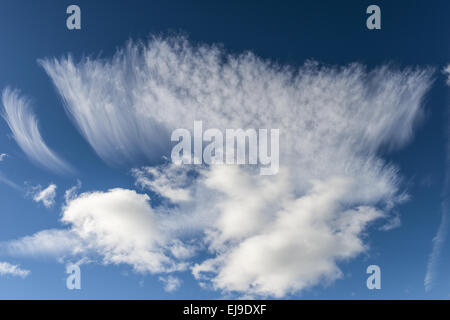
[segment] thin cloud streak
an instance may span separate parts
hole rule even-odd
[[[2,115],[10,129],[16,142],[29,159],[40,166],[57,173],[73,173],[73,169],[67,162],[63,160],[47,146],[42,137],[39,128],[37,119],[31,108],[31,102],[27,97],[20,95],[20,92],[7,87],[2,91],[2,98],[3,110]]]
[[[442,194],[441,213],[441,221],[436,235],[432,241],[433,244],[431,253],[428,260],[427,269],[424,281],[425,291],[429,292],[433,289],[438,273],[438,267],[442,250],[448,233],[448,218],[450,181],[450,111],[447,109],[447,119],[448,123],[446,128],[447,132],[446,161],[446,171]],[[447,85],[450,86],[450,65],[443,70],[447,77]]]
[[[1,171],[0,173],[0,182],[7,184],[9,186],[14,189],[18,191],[22,191],[22,188],[18,185],[4,176]]]

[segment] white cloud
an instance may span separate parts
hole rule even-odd
[[[163,282],[165,291],[169,292],[173,292],[177,290],[178,290],[181,285],[181,280],[178,278],[170,275],[166,277],[159,277],[159,280]]]
[[[77,193],[78,191],[81,187],[81,181],[79,180],[77,180],[77,184],[65,191],[64,197],[66,201],[67,202],[77,197]]]
[[[194,266],[193,273],[198,280],[211,280],[214,288],[226,291],[234,291],[252,295],[281,297],[316,284],[322,280],[331,281],[340,278],[342,274],[337,264],[355,256],[367,249],[361,236],[368,224],[378,218],[384,217],[384,213],[368,205],[362,205],[359,200],[353,200],[351,195],[359,183],[348,177],[332,177],[328,180],[316,181],[307,193],[299,197],[294,197],[290,192],[290,186],[281,186],[287,181],[280,176],[280,181],[271,185],[266,182],[253,184],[253,177],[242,178],[242,173],[230,167],[219,169],[205,181],[227,195],[221,200],[217,201],[219,215],[214,225],[208,231],[208,241],[213,252],[217,252],[217,256]]]
[[[443,71],[447,78],[447,83],[450,87],[450,64],[446,66]]]
[[[442,194],[443,196],[443,200],[441,204],[441,221],[437,232],[432,241],[432,250],[429,257],[427,265],[427,269],[424,281],[425,290],[428,291],[432,290],[436,280],[438,272],[438,265],[440,260],[441,252],[447,237],[448,221],[448,213],[449,207],[448,198],[450,190],[450,168],[447,166]],[[447,163],[450,163],[450,136],[447,136],[446,157]],[[444,73],[447,77],[447,83],[450,87],[450,64],[444,69]],[[446,130],[450,130],[450,126],[448,125]]]
[[[438,273],[437,269],[440,259],[442,249],[447,236],[448,220],[447,214],[448,210],[448,205],[444,199],[444,203],[442,205],[442,212],[441,221],[437,232],[435,236],[432,241],[432,250],[429,256],[426,273],[424,281],[425,291],[429,291],[433,289]]]
[[[160,229],[157,223],[158,219],[157,215],[152,209],[149,203],[149,197],[144,194],[139,194],[132,190],[120,189],[113,189],[106,192],[85,193],[74,199],[69,201],[63,212],[62,221],[71,225],[71,230],[103,256],[104,262],[116,264],[124,263],[132,265],[137,272],[166,272],[172,270],[182,269],[184,265],[175,263],[163,250],[171,242]]]
[[[389,231],[400,227],[401,225],[401,219],[399,214],[397,213],[396,213],[389,218],[384,225],[382,225],[379,229],[383,231]]]
[[[186,250],[185,259],[204,247],[214,256],[193,266],[194,277],[224,292],[237,292],[244,295],[281,297],[327,281],[331,282],[341,277],[339,264],[367,250],[363,235],[371,223],[380,218],[391,219],[390,210],[406,198],[399,189],[398,169],[380,158],[379,149],[400,147],[412,137],[414,127],[422,113],[422,101],[431,83],[432,69],[393,69],[386,65],[369,71],[359,63],[341,67],[327,67],[311,61],[296,69],[280,66],[260,59],[251,53],[235,56],[224,53],[217,47],[205,45],[194,47],[185,39],[154,38],[146,44],[129,44],[110,59],[85,59],[77,63],[70,57],[40,61],[63,98],[65,108],[80,131],[101,158],[110,163],[126,160],[133,164],[141,163],[141,158],[160,159],[170,148],[170,131],[176,128],[192,128],[194,120],[202,120],[205,128],[280,128],[280,169],[278,175],[263,177],[248,167],[226,166],[177,168],[171,165],[133,170],[137,185],[157,193],[171,202],[150,208],[148,196],[122,189],[83,194],[69,201],[61,219],[70,225],[71,231],[102,255],[105,263],[128,263],[138,271],[163,272],[178,269],[172,249],[186,243],[186,239],[195,239],[196,246]],[[188,170],[196,171],[195,175],[187,175]],[[176,239],[176,246],[167,239]]]
[[[172,239],[163,231],[158,223],[159,218],[157,213],[150,207],[148,195],[139,194],[132,190],[121,189],[117,188],[104,192],[83,193],[68,199],[63,209],[61,221],[71,227],[66,230],[45,230],[30,236],[4,243],[0,247],[9,254],[20,255],[53,255],[59,257],[67,257],[79,255],[86,257],[99,256],[104,264],[129,264],[138,272],[162,273],[187,269],[187,264],[179,260],[190,256],[191,249],[183,244],[178,240]]]
[[[33,200],[33,201],[37,202],[41,202],[43,203],[45,207],[49,208],[53,206],[55,202],[56,192],[57,186],[54,184],[50,184],[47,188],[43,189],[40,185],[37,186],[32,188]]]
[[[50,256],[58,258],[75,255],[85,251],[86,246],[78,236],[69,230],[59,229],[51,229],[38,232],[30,236],[26,236],[17,240],[13,240],[1,243],[0,247],[2,253],[14,256],[32,256],[37,257],[44,256]]]
[[[24,278],[30,274],[29,270],[22,269],[17,265],[13,265],[7,262],[0,262],[0,276],[8,275],[17,276]]]
[[[2,102],[4,109],[2,114],[10,129],[16,142],[25,154],[33,161],[43,167],[55,172],[62,173],[72,172],[72,168],[46,145],[41,135],[36,117],[31,108],[31,103],[29,99],[20,95],[19,90],[13,90],[9,88],[4,88],[2,95]]]
[[[4,176],[2,172],[0,170],[0,182],[4,183],[16,190],[21,190],[21,188],[15,183],[11,181],[11,180]],[[4,161],[8,155],[4,153],[0,154],[0,162]]]
[[[312,142],[322,142],[324,147],[340,142],[341,135],[351,140],[345,142],[345,146],[355,148],[355,153],[360,149],[376,149],[383,143],[394,145],[402,143],[411,136],[413,122],[421,112],[420,103],[430,84],[430,70],[415,70],[391,71],[386,65],[368,73],[363,66],[355,64],[340,68],[324,67],[311,61],[295,71],[263,61],[249,52],[240,56],[223,55],[218,48],[205,46],[193,47],[184,39],[166,39],[153,39],[147,45],[130,43],[111,59],[86,59],[76,64],[71,57],[42,60],[42,64],[62,96],[66,110],[83,135],[101,157],[109,162],[141,155],[159,159],[159,150],[166,149],[169,141],[168,133],[175,128],[192,128],[194,120],[202,120],[205,126],[222,128],[275,127],[284,130],[284,139],[298,137],[304,142],[294,148],[296,152],[304,150]]]
[[[190,200],[190,192],[187,188],[191,180],[188,176],[188,172],[181,167],[173,166],[169,167],[166,166],[162,167],[144,167],[140,169],[134,169],[132,172],[136,179],[136,185],[151,190],[168,199],[174,202],[185,201]]]
[[[4,183],[6,184],[12,188],[20,191],[21,189],[22,188],[15,183],[3,175],[3,174],[0,170],[0,182]]]

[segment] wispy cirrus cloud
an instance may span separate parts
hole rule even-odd
[[[19,186],[15,183],[9,179],[0,171],[0,182],[4,183],[12,188],[17,190],[21,190],[21,187]],[[4,161],[8,156],[7,154],[3,153],[1,154],[0,155],[0,162]]]
[[[20,268],[20,266],[11,264],[7,262],[0,262],[0,276],[5,276],[9,275],[14,276],[18,276],[23,278],[27,277],[30,273],[30,272],[31,271]]]
[[[39,128],[37,119],[31,107],[31,101],[26,97],[21,95],[19,91],[6,87],[2,93],[2,98],[3,110],[2,115],[10,129],[16,142],[25,154],[35,163],[51,171],[59,173],[69,173],[74,172],[72,168],[67,162],[63,160],[47,146],[42,137]]]
[[[0,170],[0,182],[4,183],[12,188],[17,190],[21,190],[21,187],[3,175],[3,174]]]
[[[447,134],[446,157],[446,172],[443,184],[441,208],[441,221],[437,232],[432,241],[432,250],[428,260],[427,269],[424,281],[425,291],[429,291],[433,289],[438,272],[438,266],[440,259],[442,249],[448,234],[448,218],[450,183],[450,113],[448,112],[447,116],[448,122],[446,130]],[[450,64],[443,70],[447,78],[447,83],[450,87]]]
[[[89,249],[101,255],[104,262],[129,264],[138,272],[170,272],[191,265],[193,274],[202,284],[221,291],[247,295],[283,297],[326,281],[331,282],[343,276],[339,264],[369,250],[363,236],[368,227],[379,219],[392,219],[391,209],[406,199],[400,187],[399,169],[384,160],[379,153],[380,148],[398,148],[408,142],[423,111],[423,100],[432,82],[433,70],[427,68],[399,69],[386,65],[370,70],[359,64],[336,67],[323,66],[312,60],[297,68],[282,66],[261,59],[252,53],[231,56],[217,46],[193,45],[184,38],[153,38],[147,43],[130,43],[109,59],[86,59],[76,62],[70,56],[59,59],[44,59],[41,63],[62,96],[66,110],[81,133],[101,158],[110,163],[126,160],[133,165],[143,158],[160,159],[170,148],[170,132],[176,128],[192,128],[194,120],[202,120],[205,128],[280,128],[280,169],[278,175],[262,177],[246,166],[177,167],[171,164],[133,169],[137,185],[169,200],[152,208],[150,196],[124,189],[115,189],[72,196],[62,214],[62,221],[71,227],[68,232],[80,239],[85,252]],[[190,264],[192,255],[201,250],[209,250],[210,258]],[[196,174],[186,179],[188,170],[194,170]],[[196,246],[189,246],[189,240],[193,240]],[[18,246],[24,239],[13,242]]]

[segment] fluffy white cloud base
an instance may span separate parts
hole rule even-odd
[[[103,192],[84,193],[80,195],[72,195],[63,208],[61,222],[69,226],[67,230],[45,230],[24,238],[3,244],[3,250],[14,255],[46,255],[50,254],[58,257],[85,256],[91,256],[94,260],[96,256],[100,256],[102,262],[106,264],[128,264],[133,266],[136,271],[153,273],[177,271],[186,269],[186,264],[176,262],[183,252],[190,250],[180,242],[167,236],[160,228],[156,222],[159,219],[156,212],[150,207],[148,195],[135,193],[135,191],[118,188]]]
[[[80,131],[100,157],[111,163],[125,160],[132,164],[139,158],[159,159],[170,146],[169,132],[176,128],[192,128],[194,120],[202,120],[205,128],[280,128],[280,170],[278,175],[261,177],[256,170],[244,166],[176,167],[170,164],[154,168],[136,168],[133,172],[139,186],[158,194],[167,200],[149,207],[148,196],[122,189],[83,194],[70,201],[63,212],[63,219],[85,246],[101,254],[106,263],[128,263],[138,271],[165,272],[183,269],[193,252],[186,239],[196,239],[196,251],[206,248],[213,257],[192,265],[195,278],[225,292],[281,297],[317,284],[323,280],[332,281],[343,275],[338,264],[367,250],[363,235],[369,224],[379,218],[389,216],[389,210],[406,197],[400,192],[397,169],[379,156],[379,150],[400,147],[412,136],[414,126],[422,112],[422,101],[431,83],[432,70],[426,69],[397,70],[385,65],[368,72],[363,65],[354,64],[343,67],[326,67],[310,61],[298,68],[285,67],[260,59],[251,53],[233,56],[214,46],[193,46],[184,38],[155,38],[146,43],[130,43],[110,59],[85,59],[77,63],[70,57],[40,61],[63,98],[65,108]]]

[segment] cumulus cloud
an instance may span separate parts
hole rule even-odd
[[[177,128],[192,129],[194,120],[202,120],[205,128],[272,128],[280,130],[280,169],[276,176],[261,176],[252,168],[244,166],[175,166],[171,164],[133,169],[137,186],[158,194],[167,201],[149,206],[150,196],[130,190],[120,189],[82,194],[70,200],[64,209],[62,221],[70,225],[70,231],[101,255],[105,263],[127,263],[142,272],[168,272],[182,268],[177,259],[187,259],[200,250],[208,250],[210,258],[198,262],[192,268],[193,275],[203,284],[225,292],[236,292],[242,295],[281,297],[321,283],[334,281],[343,275],[338,265],[369,249],[364,239],[368,227],[378,219],[392,219],[390,210],[406,199],[400,188],[399,169],[383,160],[379,151],[402,147],[412,136],[415,124],[421,119],[423,99],[432,82],[432,70],[425,68],[399,69],[386,65],[370,70],[359,64],[338,67],[326,66],[310,61],[297,68],[278,65],[249,53],[231,56],[216,46],[192,45],[184,38],[153,38],[147,43],[130,43],[109,59],[86,59],[76,62],[69,56],[58,59],[44,59],[41,63],[61,95],[67,112],[81,133],[101,158],[110,163],[124,162],[139,164],[142,158],[159,159],[170,151],[170,132]],[[195,246],[186,246],[189,238],[195,242]]]
[[[53,206],[55,202],[56,192],[57,186],[54,184],[50,184],[47,188],[43,189],[40,185],[33,187],[31,192],[33,197],[33,201],[37,202],[42,202],[45,207],[49,208]]]
[[[243,208],[237,212],[232,210],[239,208],[239,204],[244,203],[245,195],[239,200],[224,200],[227,208],[223,208],[212,238],[217,242],[219,255],[215,258],[207,260],[195,266],[193,271],[196,278],[203,279],[208,272],[217,274],[212,280],[214,287],[224,290],[280,297],[286,294],[315,284],[322,278],[329,281],[333,281],[342,275],[336,263],[352,257],[364,250],[365,246],[359,236],[369,222],[383,216],[383,213],[369,206],[350,206],[340,203],[354,186],[350,179],[340,178],[331,178],[327,181],[316,181],[307,195],[294,199],[282,199],[284,203],[276,212],[276,217],[269,217],[270,213],[261,208]],[[243,212],[250,214],[241,218]],[[233,224],[240,227],[232,228]]]
[[[169,247],[170,240],[159,228],[157,215],[152,209],[149,203],[149,197],[144,194],[139,194],[132,190],[120,189],[113,189],[106,192],[84,193],[69,202],[63,212],[62,221],[71,225],[71,230],[102,255],[105,262],[115,264],[126,263],[131,265],[139,272],[163,272],[181,269],[185,266],[176,263],[165,254],[164,248]]]
[[[0,247],[9,254],[20,255],[53,255],[59,257],[83,256],[94,258],[98,255],[105,264],[129,264],[138,272],[162,273],[187,269],[187,264],[181,261],[190,255],[190,248],[175,239],[171,239],[158,223],[159,218],[157,213],[150,207],[148,194],[139,194],[132,190],[116,188],[105,192],[83,193],[68,199],[62,213],[61,222],[69,226],[67,230],[45,230],[23,238],[3,243]]]
[[[10,275],[13,276],[18,276],[23,278],[27,277],[30,273],[30,271],[29,270],[21,269],[20,266],[11,264],[7,262],[0,262],[0,276]]]
[[[41,135],[36,117],[31,107],[31,101],[26,97],[20,94],[19,90],[14,90],[9,88],[5,88],[2,93],[2,97],[3,111],[2,115],[10,129],[16,142],[25,154],[34,162],[43,167],[55,172],[62,173],[72,172],[72,168],[46,145]]]

